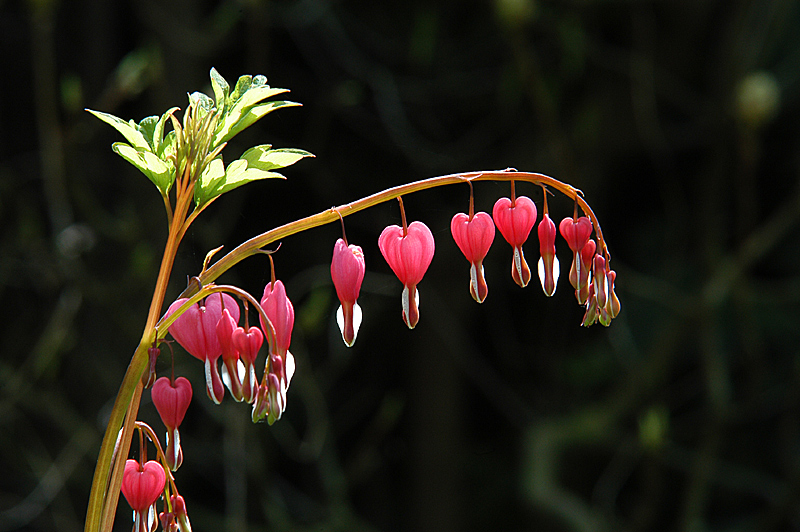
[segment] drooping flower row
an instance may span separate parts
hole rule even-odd
[[[502,197],[495,204],[491,216],[484,212],[474,212],[471,194],[469,213],[458,213],[451,220],[451,233],[458,247],[470,263],[469,293],[477,302],[482,303],[488,295],[488,287],[485,279],[483,262],[493,242],[496,227],[512,247],[511,276],[520,287],[525,287],[532,277],[522,248],[537,221],[537,209],[533,201],[525,196],[515,197],[512,192],[512,198]],[[597,322],[607,326],[620,311],[620,304],[614,290],[615,272],[608,268],[607,257],[600,253],[591,237],[593,226],[589,217],[575,215],[562,219],[558,229],[574,254],[569,279],[578,302],[587,309],[581,324],[587,327]],[[390,225],[382,231],[378,243],[382,255],[403,285],[401,297],[402,319],[412,330],[419,321],[419,285],[433,259],[435,244],[432,232],[423,222],[417,221],[407,224],[403,204],[400,198],[402,226]],[[335,245],[331,271],[341,306],[337,314],[345,345],[352,346],[362,319],[361,309],[356,303],[365,271],[365,261],[362,249],[341,239]],[[560,272],[559,260],[556,255],[556,225],[549,215],[545,196],[543,217],[537,228],[539,247],[538,273],[543,291],[548,296],[554,295]]]
[[[192,355],[204,363],[207,396],[217,403],[223,401],[226,386],[233,398],[251,404],[253,421],[266,419],[270,424],[279,419],[286,407],[286,396],[294,370],[294,358],[289,350],[294,320],[294,310],[282,282],[275,279],[273,264],[272,279],[266,286],[260,302],[259,326],[250,325],[246,317],[244,326],[239,325],[241,311],[236,300],[229,293],[216,292],[190,307],[174,321],[169,330],[174,339]],[[515,197],[512,186],[512,196],[497,199],[490,216],[487,212],[474,212],[472,194],[468,213],[457,213],[451,220],[451,236],[469,263],[469,293],[479,303],[486,299],[488,292],[483,263],[492,245],[497,228],[512,248],[511,277],[521,287],[526,287],[532,276],[522,248],[537,222],[537,206],[526,196]],[[609,269],[607,257],[598,251],[596,242],[591,238],[594,228],[591,219],[576,213],[560,222],[558,229],[574,255],[568,277],[578,303],[586,307],[582,325],[589,326],[597,322],[606,325],[619,313],[620,304],[615,292],[616,273]],[[431,263],[436,248],[432,231],[421,221],[406,222],[402,199],[398,197],[403,225],[389,225],[379,236],[378,245],[382,255],[403,286],[401,297],[401,316],[406,325],[413,329],[419,321],[419,285]],[[363,318],[358,299],[366,268],[362,247],[348,243],[345,236],[335,242],[331,264],[331,276],[340,304],[336,317],[345,345],[354,345]],[[153,386],[152,398],[167,430],[166,460],[173,470],[180,466],[182,459],[178,429],[191,399],[192,392],[188,379],[160,377]],[[556,250],[556,225],[549,216],[545,195],[543,215],[537,229],[539,244],[538,274],[544,293],[549,297],[555,293],[560,271]],[[265,338],[269,347],[262,379],[256,376],[256,358]],[[170,316],[186,303],[187,298],[180,298],[171,305],[165,315]]]

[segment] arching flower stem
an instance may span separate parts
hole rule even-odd
[[[452,174],[430,178],[394,187],[350,203],[346,204],[288,223],[256,236],[244,242],[217,261],[199,276],[200,283],[205,284],[213,281],[234,265],[248,257],[258,253],[267,245],[300,232],[336,221],[340,216],[345,217],[407,194],[447,185],[461,183],[465,180],[474,181],[523,181],[539,185],[544,185],[560,192],[577,203],[583,212],[592,222],[597,236],[598,250],[608,259],[610,255],[607,249],[599,222],[591,208],[584,199],[580,190],[546,175],[537,173],[521,172],[510,170],[471,172]],[[180,296],[187,297],[195,291],[196,287],[189,286]]]
[[[176,193],[175,208],[169,217],[169,232],[146,323],[139,344],[132,357],[114,403],[98,457],[88,505],[85,532],[111,531],[118,501],[125,459],[130,449],[131,438],[143,388],[141,378],[149,363],[148,350],[156,340],[165,336],[171,323],[190,306],[214,291],[234,291],[232,287],[210,286],[218,277],[245,258],[264,252],[263,248],[274,242],[309,229],[321,226],[393,199],[398,199],[402,205],[400,196],[437,187],[470,181],[511,181],[523,181],[552,188],[573,199],[593,224],[597,239],[598,253],[610,258],[597,217],[583,198],[580,190],[546,175],[537,173],[519,172],[512,169],[458,173],[430,178],[390,188],[358,200],[288,223],[256,236],[239,245],[202,272],[195,283],[191,283],[180,296],[190,298],[187,303],[156,327],[162,312],[166,292],[178,246],[190,224],[207,204],[188,215],[193,201],[193,190],[197,175],[193,175],[201,165],[195,164],[193,152],[182,161],[175,189]],[[259,309],[261,304],[254,304],[254,308]],[[264,331],[268,336],[274,331]]]

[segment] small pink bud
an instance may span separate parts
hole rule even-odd
[[[273,282],[267,283],[260,303],[270,322],[265,324],[261,319],[261,326],[266,331],[269,326],[274,333],[274,345],[270,344],[270,352],[284,358],[290,346],[294,320],[294,311],[292,303],[287,297],[284,285],[281,281],[276,281],[273,287]]]
[[[607,306],[609,315],[613,319],[618,315],[621,309],[621,304],[615,292],[615,286],[616,272],[610,269],[607,275],[609,295]]]
[[[470,293],[477,302],[482,303],[488,294],[488,287],[486,283],[482,263],[490,248],[495,234],[495,227],[491,217],[486,212],[477,212],[471,219],[467,214],[459,213],[454,216],[451,222],[451,232],[456,243],[471,265],[470,272]]]
[[[560,271],[559,262],[557,257],[555,248],[556,228],[554,223],[546,212],[538,227],[538,233],[540,245],[540,252],[541,256],[538,263],[538,271],[543,290],[548,297],[554,294]]]
[[[421,281],[431,262],[435,251],[435,244],[433,236],[429,228],[422,222],[416,221],[409,224],[405,233],[401,227],[394,225],[386,227],[382,232],[379,238],[379,247],[383,256],[395,274],[404,286],[401,298],[403,320],[409,328],[413,329],[419,321],[419,296],[417,288],[417,284]]]
[[[289,351],[294,320],[294,309],[286,294],[282,281],[274,281],[267,284],[261,301],[261,305],[270,323],[262,322],[262,326],[266,331],[269,326],[273,334],[269,349],[267,368],[269,372],[266,379],[269,387],[268,391],[258,390],[253,412],[253,419],[256,420],[256,411],[266,413],[270,424],[281,417],[286,405],[286,394],[294,368],[294,358]],[[269,405],[259,405],[259,398],[266,395]],[[280,397],[280,403],[275,398],[277,393]]]
[[[593,273],[594,275],[594,289],[597,300],[598,309],[603,309],[606,307],[608,294],[608,283],[606,265],[606,259],[601,255],[597,253],[594,257]]]
[[[588,327],[592,325],[597,321],[599,314],[597,302],[594,291],[594,282],[588,284],[588,295],[586,303],[586,310],[581,325],[585,327]]]
[[[584,305],[588,301],[589,297],[590,276],[593,259],[596,249],[596,244],[594,240],[590,239],[583,247],[579,253],[579,260],[582,267],[579,272],[578,283],[579,287],[575,292],[576,298],[579,304]]]
[[[128,459],[125,464],[121,486],[121,491],[131,508],[138,514],[147,514],[149,509],[163,492],[166,481],[166,474],[162,466],[157,461],[148,461],[142,467],[137,460]]]
[[[515,198],[513,206],[511,200],[505,197],[498,199],[493,208],[493,213],[494,222],[507,242],[513,247],[514,253],[512,264],[512,278],[521,287],[525,287],[531,279],[531,273],[524,256],[522,247],[535,223],[537,216],[537,208],[531,199],[525,196],[520,196]]]
[[[349,348],[354,344],[362,319],[361,309],[357,302],[361,286],[365,273],[365,258],[361,247],[353,245],[348,245],[340,237],[335,244],[331,266],[331,276],[339,299],[341,304],[337,312],[337,320],[345,343]]]
[[[174,516],[178,523],[181,532],[190,532],[192,531],[184,498],[179,495],[172,495],[170,498]]]

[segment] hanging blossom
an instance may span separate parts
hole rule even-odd
[[[240,375],[241,381],[239,388],[241,392],[243,400],[251,404],[255,399],[258,388],[258,382],[255,370],[255,361],[258,353],[263,343],[264,337],[262,330],[254,326],[249,326],[248,328],[238,327],[232,331],[231,338],[232,347],[238,352],[241,361],[240,370],[243,365],[243,371]]]
[[[331,265],[331,277],[341,304],[337,312],[337,322],[341,331],[344,342],[349,347],[353,347],[362,319],[362,311],[357,302],[361,286],[365,273],[365,257],[361,247],[347,244],[346,240],[341,238],[335,243]]]
[[[224,383],[228,388],[233,398],[238,402],[243,401],[242,385],[242,381],[245,371],[244,365],[240,359],[240,355],[239,351],[232,341],[233,333],[237,328],[237,321],[231,315],[229,309],[226,308],[222,310],[222,314],[216,326],[216,331],[220,344],[222,352],[221,354],[223,362],[221,376]]]
[[[482,303],[488,295],[488,287],[485,279],[483,261],[486,256],[493,241],[495,233],[495,227],[491,217],[485,212],[472,213],[472,196],[470,202],[470,215],[458,212],[451,221],[451,232],[457,245],[470,263],[470,282],[469,289],[472,296],[478,303]]]
[[[521,287],[527,286],[531,277],[531,271],[525,259],[522,247],[535,223],[537,216],[537,208],[531,199],[525,196],[513,197],[513,193],[511,198],[503,197],[497,200],[493,208],[493,219],[504,238],[513,247],[513,256],[511,270],[513,280]]]
[[[385,228],[380,235],[378,245],[383,256],[404,287],[401,297],[403,320],[411,330],[416,326],[419,320],[419,292],[416,286],[422,279],[433,258],[435,247],[434,239],[430,230],[424,223],[416,221],[406,226],[404,210],[400,199],[403,227],[392,225]]]
[[[192,530],[187,511],[184,498],[179,495],[171,495],[170,502],[171,512],[161,512],[159,516],[164,532],[191,532]]]
[[[294,358],[289,349],[294,321],[294,308],[287,296],[283,282],[274,280],[274,266],[273,268],[273,280],[266,285],[260,304],[269,321],[267,324],[261,317],[261,325],[264,330],[269,330],[269,352],[263,380],[256,393],[252,416],[254,422],[266,417],[270,425],[280,418],[286,407],[286,395],[295,367]]]
[[[229,294],[215,293],[206,298],[203,305],[197,304],[193,305],[170,325],[169,331],[175,340],[190,354],[203,361],[205,366],[206,391],[210,399],[219,404],[224,396],[224,385],[220,376],[217,362],[222,353],[222,347],[217,330],[217,325],[223,313],[223,309],[227,310],[234,321],[238,321],[240,313],[237,303]],[[181,298],[172,303],[167,312],[168,317],[188,300]]]
[[[576,297],[581,305],[582,303],[580,294],[588,282],[589,272],[591,268],[591,264],[583,261],[581,252],[588,243],[593,229],[592,223],[589,218],[585,216],[577,217],[574,214],[573,217],[567,217],[563,219],[559,225],[559,229],[562,236],[567,242],[573,254],[573,260],[569,275],[569,280],[576,292]]]
[[[543,218],[538,227],[538,233],[540,245],[540,258],[538,262],[538,272],[542,287],[544,292],[548,297],[553,295],[555,291],[560,271],[559,262],[555,251],[556,228],[554,222],[550,219],[549,214],[545,211]]]
[[[183,457],[180,442],[179,427],[183,420],[192,398],[192,389],[189,380],[183,377],[173,379],[166,377],[160,377],[154,384],[151,391],[151,398],[167,430],[167,447],[165,451],[167,462],[172,471],[176,471],[180,467]]]
[[[133,532],[150,532],[155,527],[155,503],[164,490],[166,482],[166,474],[162,465],[155,461],[148,461],[141,465],[137,460],[128,459],[125,464],[121,486],[121,491],[126,500],[133,510],[133,517],[134,523]]]

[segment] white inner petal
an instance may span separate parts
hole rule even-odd
[[[357,336],[362,320],[362,311],[360,306],[356,303],[353,308],[353,317],[354,341]]]
[[[514,246],[514,251],[513,260],[514,266],[521,280],[522,278],[522,269],[521,262],[522,258],[520,249]]]
[[[285,364],[286,382],[285,386],[287,390],[292,378],[295,372],[295,359],[291,352],[287,351],[286,356]]]
[[[476,296],[474,297],[479,297],[478,294],[477,270],[475,265],[471,263],[470,272],[470,281],[472,292]]]
[[[230,376],[227,369],[227,365],[223,363],[221,370],[221,376],[222,380],[226,387],[230,390],[231,388],[231,381]]]
[[[410,304],[409,301],[409,291],[408,287],[404,287],[401,297],[402,308],[405,316],[407,321],[408,320]]]
[[[558,258],[559,257],[554,257],[553,274],[553,279],[554,287],[556,286],[559,278],[560,272],[560,264]]]
[[[543,258],[540,257],[538,261],[538,274],[542,288],[545,292],[546,294],[545,283],[545,267],[544,263]]]

